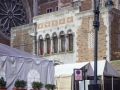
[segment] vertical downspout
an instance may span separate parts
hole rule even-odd
[[[34,46],[35,50],[35,55],[37,55],[37,24],[35,22],[34,27],[34,35],[35,47]]]
[[[33,16],[37,16],[38,14],[38,0],[33,0]]]
[[[112,77],[112,90],[113,90],[113,75]]]
[[[107,56],[107,60],[110,61],[111,59],[111,22],[110,18],[111,18],[110,14],[110,10],[108,10],[108,22],[106,34],[107,34],[106,41],[107,39],[107,46],[106,44],[107,50],[106,54]]]

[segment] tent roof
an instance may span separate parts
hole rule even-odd
[[[97,75],[100,76],[102,75],[107,76],[120,77],[120,75],[114,68],[107,60],[99,60],[97,63]],[[88,70],[87,75],[90,76],[94,76],[94,61],[93,61],[91,62],[90,63],[90,68],[88,68]]]
[[[86,67],[87,71],[86,75],[89,76],[94,76],[94,61],[89,62],[91,63],[87,62],[77,63],[71,64],[67,64],[59,65],[55,66],[55,76],[64,76],[69,75],[69,76],[73,74],[73,69],[78,68],[78,69],[83,67],[84,65]],[[120,77],[120,75],[113,67],[107,60],[100,60],[96,63],[98,63],[97,66],[98,64],[97,73],[98,77],[99,76],[103,75],[108,76]]]
[[[87,62],[82,62],[84,63],[78,63],[68,64],[56,65],[55,68],[55,75],[56,77],[63,76],[72,75],[73,73],[73,69],[79,69],[83,67],[84,66],[88,67],[87,66],[91,63]]]
[[[26,52],[15,48],[13,48],[4,44],[0,43],[0,55],[5,56],[12,56],[17,57],[30,58],[38,58],[42,60],[47,60],[45,59],[40,57]]]

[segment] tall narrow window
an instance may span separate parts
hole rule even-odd
[[[53,33],[53,45],[54,53],[57,53],[58,51],[58,41],[57,34],[55,33]]]
[[[69,42],[69,51],[73,51],[73,35],[72,34],[68,34]]]
[[[49,34],[47,34],[46,37],[46,44],[47,50],[47,54],[50,54],[51,50],[51,43]]]
[[[60,33],[61,43],[61,51],[64,52],[65,52],[65,35],[63,31]]]
[[[45,11],[48,13],[52,12],[54,10],[51,8],[49,8]]]
[[[39,51],[40,55],[43,55],[44,53],[44,41],[41,35],[39,38],[40,47],[39,45],[40,49],[39,47],[40,51],[40,53]]]
[[[70,51],[73,51],[73,37],[72,30],[68,30],[67,34],[68,32],[68,46],[69,44],[68,48],[69,46],[68,50]]]

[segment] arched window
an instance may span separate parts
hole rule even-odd
[[[42,55],[44,54],[44,41],[42,35],[40,35],[39,38],[39,54]]]
[[[68,45],[69,49],[68,47],[69,51],[73,51],[73,37],[72,30],[68,30],[68,43],[69,47]]]
[[[50,54],[51,50],[51,43],[49,34],[47,34],[46,37],[46,42],[47,54]]]
[[[27,90],[31,90],[32,88],[32,87],[31,83],[37,81],[35,82],[40,82],[40,75],[38,71],[34,69],[33,69],[29,71],[27,78]]]
[[[56,33],[54,31],[53,36],[53,52],[56,53],[58,52],[58,38]]]
[[[63,31],[62,30],[60,34],[61,42],[61,52],[65,52],[65,35]]]

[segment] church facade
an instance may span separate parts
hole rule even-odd
[[[94,34],[93,21],[94,19],[92,1],[88,3],[87,1],[88,0],[79,2],[79,1],[72,2],[72,6],[69,0],[69,2],[63,2],[58,1],[58,11],[51,12],[47,9],[46,13],[48,14],[44,14],[45,12],[42,13],[42,15],[35,16],[33,19],[33,24],[29,24],[13,28],[12,27],[11,38],[11,46],[20,49],[24,50],[31,53],[35,54],[62,64],[63,63],[69,63],[82,62],[94,60]],[[98,33],[98,60],[102,60],[106,58],[109,61],[113,60],[117,60],[120,58],[119,56],[120,48],[119,29],[119,25],[120,15],[119,17],[120,12],[118,7],[115,3],[115,8],[111,9],[107,9],[104,5],[105,1],[101,1],[100,16],[100,25]],[[88,5],[85,7],[86,3]]]
[[[3,42],[1,40],[1,42],[9,45],[9,41],[11,46],[25,51],[34,54],[36,54],[43,57],[48,59],[53,60],[57,63],[61,64],[65,63],[69,63],[82,62],[94,60],[94,34],[93,19],[94,21],[93,6],[94,0],[80,0],[82,1],[76,0],[25,0],[25,4],[23,0],[11,0],[11,10],[14,9],[14,4],[16,7],[15,9],[16,13],[11,12],[13,11],[7,11],[7,18],[5,18],[1,19],[1,32],[2,31],[1,35]],[[114,8],[112,9],[108,9],[104,6],[106,1],[105,0],[101,0],[100,3],[100,25],[98,33],[98,60],[101,60],[106,58],[108,61],[114,60],[118,60],[120,57],[120,29],[119,31],[120,15],[119,7],[120,1],[118,0],[113,0],[114,4]],[[1,4],[6,3],[5,0],[0,0],[2,1],[0,5],[0,7],[2,7],[5,11],[5,8]],[[5,20],[9,22],[5,24]],[[4,18],[4,15],[0,13],[0,16],[1,14]],[[7,27],[5,28],[7,29],[3,28],[2,27]],[[16,10],[20,9],[20,11]],[[10,35],[8,34],[11,33]]]

